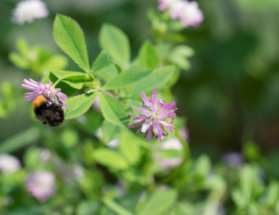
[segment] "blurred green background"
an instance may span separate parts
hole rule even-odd
[[[187,42],[195,51],[195,55],[191,60],[192,66],[189,72],[183,74],[174,91],[178,99],[179,113],[186,117],[190,135],[191,150],[198,153],[207,153],[219,156],[228,151],[238,151],[245,142],[252,141],[260,145],[265,152],[270,152],[278,149],[279,135],[279,49],[278,41],[279,35],[279,0],[204,0],[199,2],[205,16],[205,22],[198,28],[185,30]],[[59,52],[53,41],[51,32],[53,18],[56,13],[66,14],[78,21],[85,31],[91,57],[97,56],[99,50],[97,36],[101,26],[105,21],[116,25],[123,29],[129,36],[132,46],[132,50],[137,50],[145,39],[151,36],[147,14],[150,7],[156,8],[157,2],[148,0],[45,0],[51,15],[46,19],[36,21],[32,24],[18,25],[12,23],[11,18],[13,9],[18,1],[12,0],[1,0],[0,5],[0,83],[2,88],[5,81],[11,81],[18,86],[26,74],[16,69],[9,60],[9,53],[15,49],[17,38],[25,38],[30,45],[42,45],[47,48]],[[12,112],[5,118],[0,118],[0,142],[25,129],[33,122],[27,113],[29,109],[23,101],[15,107],[16,111]],[[0,95],[1,100],[4,95]]]

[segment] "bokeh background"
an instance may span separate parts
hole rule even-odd
[[[258,144],[265,153],[270,154],[278,149],[279,139],[279,48],[278,44],[279,32],[279,0],[211,0],[209,1],[198,1],[205,15],[205,22],[198,28],[185,30],[188,40],[187,44],[195,49],[195,55],[191,60],[192,65],[190,71],[184,73],[174,90],[178,100],[180,114],[186,117],[190,135],[191,150],[197,154],[206,152],[217,159],[225,152],[241,150],[243,144],[248,141]],[[86,32],[86,36],[91,56],[96,56],[99,50],[97,35],[103,22],[112,23],[120,27],[129,35],[133,50],[138,50],[143,40],[150,37],[149,24],[147,17],[148,8],[156,6],[157,2],[148,0],[45,0],[51,15],[46,19],[40,20],[31,24],[21,25],[16,25],[11,20],[13,9],[17,1],[13,0],[2,0],[0,4],[0,84],[8,80],[18,85],[24,76],[22,72],[16,69],[9,60],[9,53],[15,49],[17,38],[24,38],[31,45],[39,44],[52,50],[59,52],[53,41],[51,32],[53,18],[56,13],[66,14],[77,20]],[[23,102],[15,107],[17,111],[0,115],[0,143],[18,133],[33,123],[25,112],[29,110]]]

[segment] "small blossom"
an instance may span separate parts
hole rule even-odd
[[[185,27],[195,27],[199,25],[200,25],[203,20],[203,14],[199,7],[198,3],[193,1],[183,0],[159,0],[159,10],[168,12],[172,19],[177,20]]]
[[[198,26],[202,23],[203,19],[203,15],[201,10],[200,10],[198,5],[197,2],[187,2],[187,3],[183,5],[179,16],[179,20],[180,20],[184,27],[194,27]]]
[[[146,134],[147,139],[151,139],[152,137],[156,137],[160,140],[174,130],[173,122],[176,115],[175,113],[176,109],[176,102],[168,103],[164,103],[162,99],[158,99],[157,90],[153,90],[151,98],[149,98],[144,94],[142,94],[142,107],[138,108],[139,115],[133,118],[133,124],[129,127],[136,128],[140,128],[140,132]]]
[[[224,155],[223,159],[225,163],[231,166],[235,167],[240,166],[244,163],[243,157],[240,153],[234,152],[230,152],[232,153],[228,153]]]
[[[50,81],[48,84],[44,84],[40,82],[37,82],[31,79],[24,79],[22,85],[22,87],[30,91],[25,94],[25,99],[28,101],[32,101],[36,98],[41,95],[48,99],[49,102],[57,104],[62,105],[63,108],[65,108],[65,104],[67,99],[67,97],[64,93],[63,94],[59,88],[55,88],[53,84]]]
[[[44,18],[48,16],[48,11],[43,1],[39,0],[24,0],[19,2],[14,10],[14,14],[13,21],[19,24],[30,23],[34,21],[35,19],[39,19]]]
[[[28,178],[26,184],[26,188],[29,193],[38,200],[42,202],[46,201],[50,197],[54,194],[55,190],[55,177],[51,172],[45,171],[39,171],[32,173]]]
[[[177,4],[175,3],[179,2],[179,0],[159,0],[159,7],[158,5],[159,10],[164,11],[170,9],[172,5]]]
[[[181,155],[181,154],[176,156],[170,157],[166,156],[165,157],[163,153],[170,150],[173,151],[182,152],[183,148],[183,146],[180,141],[176,138],[171,138],[161,143],[160,147],[160,151],[155,154],[155,159],[159,165],[162,169],[170,169],[176,167],[182,163],[183,159]]]
[[[18,171],[20,168],[20,163],[18,159],[13,156],[6,154],[0,154],[0,171],[4,173],[12,173]]]
[[[179,0],[181,1],[178,1],[172,4],[169,9],[170,15],[172,18],[172,19],[176,20],[180,18],[182,15],[182,14],[188,5],[188,2],[186,1]]]
[[[178,151],[183,149],[183,146],[180,141],[176,138],[171,138],[165,141],[161,144],[161,149],[166,150],[178,150]]]

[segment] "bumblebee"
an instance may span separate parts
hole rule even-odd
[[[34,112],[37,118],[38,119],[44,123],[42,124],[46,124],[53,127],[60,125],[64,120],[64,112],[62,108],[62,105],[54,103],[50,101],[42,95],[40,95],[35,98],[32,103]]]

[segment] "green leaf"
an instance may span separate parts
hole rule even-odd
[[[89,75],[82,72],[70,71],[61,70],[57,70],[59,71],[51,71],[50,74],[54,75],[58,80],[62,80],[75,81],[75,82],[80,81],[89,81],[90,79]]]
[[[65,114],[65,118],[67,119],[71,119],[76,118],[87,112],[92,105],[93,102],[95,97],[95,94],[87,95],[85,94],[81,94],[81,95],[70,97],[67,101]]]
[[[102,51],[98,56],[94,62],[91,69],[94,75],[95,75],[102,80],[106,81],[110,80],[118,74],[117,68],[116,67],[113,63],[111,58],[106,52]]]
[[[174,75],[176,71],[175,67],[171,66],[166,66],[157,69],[149,75],[139,81],[131,86],[131,94],[136,95],[144,91],[145,92],[149,92],[153,90],[154,89],[159,89],[165,87],[166,84],[171,80]]]
[[[153,90],[154,89],[158,89],[165,88],[169,83],[172,79],[176,72],[176,70],[174,66],[164,66],[166,67],[161,67],[152,72],[135,82],[129,85],[128,89],[130,94],[133,95],[137,95],[141,93],[142,92],[149,92]]]
[[[98,96],[100,100],[100,108],[103,115],[106,120],[114,125],[123,126],[123,124],[121,121],[121,120],[126,118],[127,116],[122,104],[118,101],[109,96],[99,93]]]
[[[102,51],[97,57],[92,66],[92,72],[94,73],[99,70],[101,70],[106,67],[112,64],[113,64],[110,55],[109,55],[104,51]]]
[[[128,39],[124,32],[123,32],[118,28],[112,25],[107,24],[102,27],[100,35],[100,42],[102,47],[113,59],[115,63],[119,65],[122,69],[127,67],[129,63],[130,59],[130,47]]]
[[[97,214],[99,207],[99,206],[98,202],[92,201],[93,200],[89,200],[87,201],[83,201],[80,203],[79,204],[77,208],[77,215],[88,215]]]
[[[158,215],[167,214],[168,211],[175,202],[177,195],[176,191],[172,190],[165,190],[161,189],[156,191],[145,201],[145,204],[141,207],[139,212],[136,214],[141,215],[150,215],[150,214],[154,215]]]
[[[160,63],[160,59],[156,49],[155,48],[150,42],[145,42],[141,49],[139,53],[139,57],[138,58],[140,65],[144,66],[145,68],[152,69],[156,68],[159,64]]]
[[[69,17],[60,15],[57,15],[54,22],[53,33],[55,41],[57,44],[66,54],[70,56],[73,61],[85,71],[89,71],[90,68],[89,63],[87,50],[86,43],[83,31],[82,30],[76,21]]]
[[[11,53],[9,56],[10,61],[18,67],[22,69],[24,69],[28,68],[29,62],[24,58],[20,55],[16,53]]]
[[[190,68],[190,64],[189,59],[192,55],[193,57],[194,52],[190,47],[186,46],[178,46],[171,51],[169,59],[172,63],[176,65],[182,69],[187,70]]]
[[[140,140],[135,136],[131,134],[130,134],[126,131],[122,131],[121,136],[120,142],[120,147],[119,149],[129,163],[130,164],[132,165],[137,163],[140,159],[141,153],[140,148],[138,143]]]
[[[86,81],[90,80],[88,75],[82,72],[71,71],[59,70],[57,71],[51,71],[50,74],[52,74],[60,80],[79,81]]]
[[[65,68],[67,64],[67,60],[66,57],[58,55],[54,55],[50,57],[47,61],[43,63],[42,68],[43,66],[44,70],[60,70]]]
[[[40,136],[39,130],[36,128],[31,128],[24,131],[13,136],[5,141],[1,143],[0,148],[0,152],[2,153],[6,153],[15,151],[22,147],[26,146],[33,143],[37,140]]]
[[[99,163],[104,165],[110,168],[115,169],[122,170],[127,168],[128,166],[128,165],[124,158],[119,154],[117,152],[106,149],[96,149],[94,153],[95,160]]]
[[[49,76],[51,81],[54,83],[56,83],[62,81],[71,87],[75,89],[82,89],[83,85],[87,82],[90,81],[90,78],[88,74],[81,72],[69,71],[57,70],[59,71],[54,71],[50,72]]]
[[[108,89],[108,90],[125,88],[130,86],[140,81],[152,73],[150,71],[136,70],[130,70],[128,71],[120,74],[110,81],[104,86],[104,89]]]
[[[176,70],[174,66],[167,66],[156,69],[154,72],[141,71],[139,70],[137,71],[132,71],[124,73],[122,73],[107,83],[104,87],[104,89],[116,89],[127,88],[132,95],[137,95],[142,92],[149,92],[153,90],[154,89],[159,89],[164,87],[171,81],[174,76],[176,72]]]
[[[132,213],[127,210],[127,209],[116,203],[116,202],[109,198],[104,198],[103,201],[106,206],[111,210],[113,211],[118,215],[133,215]]]

